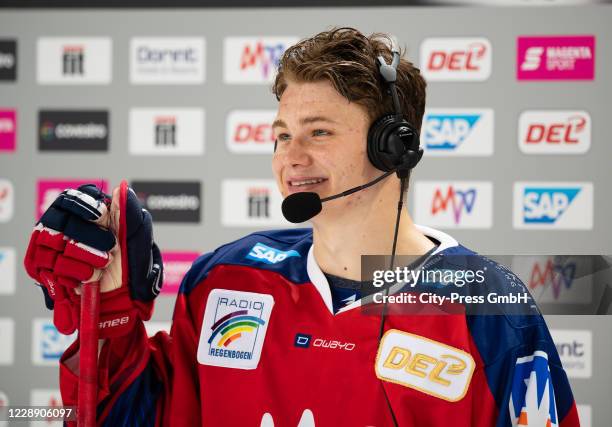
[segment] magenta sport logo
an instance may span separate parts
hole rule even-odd
[[[200,253],[193,251],[163,251],[162,254],[164,269],[163,285],[161,290],[161,294],[177,295],[179,289],[183,278],[195,260],[199,257]]]
[[[0,152],[10,152],[15,151],[16,147],[16,134],[17,130],[16,119],[16,111],[11,109],[9,110],[0,109]]]
[[[595,37],[591,35],[583,35],[581,36],[522,36],[517,39],[517,80],[594,80],[595,70]]]
[[[48,209],[52,202],[59,196],[61,192],[68,188],[76,188],[84,184],[93,183],[100,187],[105,192],[109,192],[109,186],[107,181],[99,178],[92,178],[90,179],[60,179],[38,180],[37,186],[36,219],[40,218],[44,212]]]

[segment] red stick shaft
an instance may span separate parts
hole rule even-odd
[[[94,427],[96,423],[97,393],[97,386],[98,330],[99,308],[99,282],[84,283],[82,287],[80,322],[80,352],[79,356],[80,362],[79,384],[78,391],[78,427]]]

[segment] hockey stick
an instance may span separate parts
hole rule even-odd
[[[78,398],[77,423],[78,427],[94,427],[96,423],[97,393],[97,386],[98,374],[97,369],[98,347],[98,326],[100,297],[99,288],[100,282],[89,282],[82,285],[80,324],[80,353],[79,355],[80,365],[78,391]]]

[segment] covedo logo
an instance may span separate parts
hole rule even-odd
[[[289,224],[282,215],[281,206],[282,198],[274,180],[249,179],[251,180],[223,180],[222,185],[222,224],[226,226],[285,226]]]
[[[593,184],[585,182],[517,182],[514,186],[514,227],[520,229],[593,229]]]
[[[0,42],[0,81],[15,81],[17,73],[17,42],[14,40],[1,39]]]
[[[488,156],[493,154],[494,116],[493,110],[489,109],[428,109],[425,114],[421,139],[427,155],[440,156]]]
[[[163,274],[163,285],[161,290],[161,294],[176,295],[178,291],[183,278],[193,263],[199,256],[199,252],[181,251],[162,251],[162,258],[164,267]]]
[[[426,80],[431,81],[483,81],[489,78],[491,73],[492,49],[490,42],[485,38],[429,38],[422,42],[420,50],[420,68]]]
[[[14,248],[6,247],[0,247],[0,294],[6,295],[15,293],[16,275],[16,254]]]
[[[551,329],[551,334],[556,347],[564,369],[570,378],[590,378],[592,375],[592,332],[589,330],[565,330]]]
[[[194,181],[134,181],[131,185],[146,209],[150,212],[154,220],[158,222],[177,222],[196,223],[200,221],[201,203],[201,183]]]
[[[101,37],[63,38],[38,38],[37,49],[37,80],[39,84],[109,84],[111,80],[112,60],[112,43],[110,38]]]
[[[517,80],[593,80],[595,67],[595,36],[549,36],[539,37],[518,37],[517,42]]]
[[[591,116],[585,111],[524,111],[519,118],[519,147],[525,154],[582,154],[589,150],[591,143]]]
[[[38,145],[40,151],[107,151],[109,139],[109,119],[107,111],[79,111],[43,110],[38,114],[39,126],[39,134]]]
[[[276,111],[270,110],[237,110],[229,113],[226,124],[226,145],[231,152],[242,154],[273,154],[274,134],[272,130],[272,123],[276,115]]]
[[[56,180],[52,179],[48,180],[47,179],[39,180],[37,184],[37,190],[36,219],[40,218],[45,211],[49,208],[54,200],[59,196],[61,192],[68,188],[75,189],[82,185],[91,183],[95,184],[105,192],[108,192],[109,185],[107,181],[96,178],[94,179],[64,179]]]
[[[132,38],[130,46],[130,72],[131,82],[135,84],[199,84],[204,82],[205,76],[205,39],[193,37],[189,38],[172,37],[170,38]]]
[[[11,220],[13,216],[14,208],[14,191],[13,184],[8,180],[0,178],[0,223],[7,222]]]
[[[415,221],[434,227],[449,228],[490,228],[492,224],[492,183],[476,181],[459,181],[455,182],[445,181],[416,181],[415,186],[415,201],[413,205]]]
[[[131,154],[140,155],[200,155],[204,153],[204,130],[205,114],[202,109],[192,108],[175,109],[171,108],[145,108],[141,109],[131,109],[130,114],[129,149]]]
[[[12,109],[3,110],[3,108],[0,112],[0,152],[11,152],[16,150],[16,140],[17,126],[16,122],[17,118],[16,111]]]
[[[224,40],[224,82],[230,84],[267,84],[273,81],[280,58],[286,49],[298,41],[298,37],[229,37]]]

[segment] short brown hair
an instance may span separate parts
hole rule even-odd
[[[301,82],[329,81],[343,97],[364,107],[372,121],[385,114],[393,112],[392,99],[380,74],[377,56],[382,55],[389,64],[392,58],[391,39],[387,34],[376,33],[367,37],[354,28],[342,27],[329,30],[303,40],[288,48],[279,61],[278,71],[272,90],[279,101],[290,80]],[[402,58],[398,67],[396,86],[404,117],[416,128],[420,130],[425,107],[426,83],[419,71],[411,62]]]

